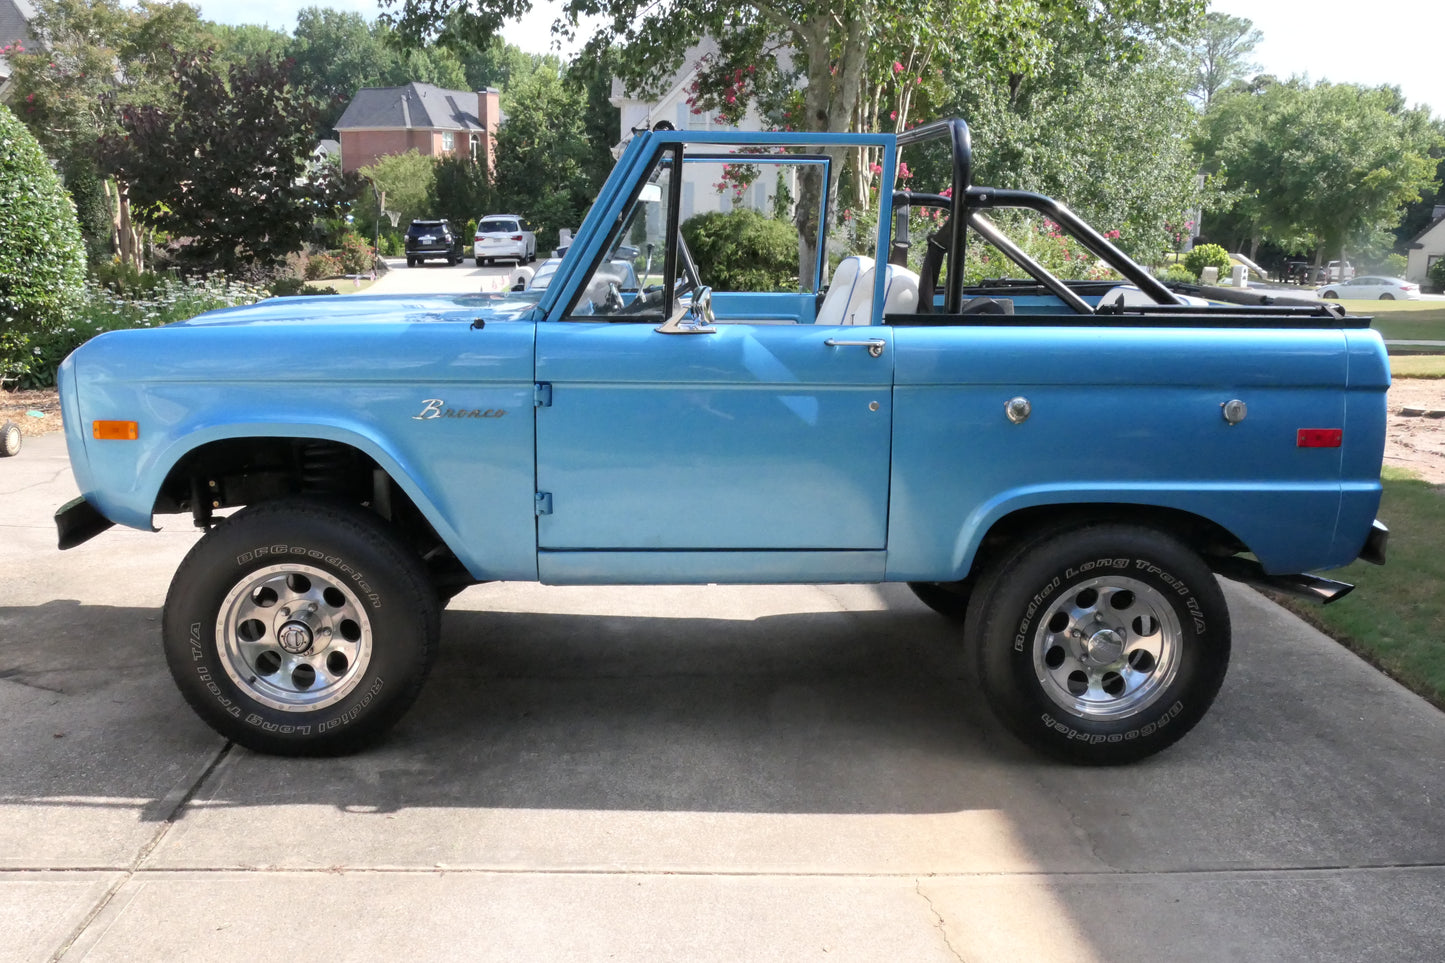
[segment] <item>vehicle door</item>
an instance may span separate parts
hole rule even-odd
[[[537,413],[538,545],[547,551],[882,551],[886,542],[891,420],[892,351],[889,328],[813,325],[824,252],[814,236],[808,238],[818,256],[798,269],[796,222],[823,224],[827,158],[728,160],[671,143],[660,149],[610,236],[563,298],[561,320],[538,324],[536,358],[541,405]],[[774,232],[796,257],[784,273],[760,255],[745,272],[706,259],[736,240],[738,225]],[[817,204],[812,217],[795,218],[795,203]]]

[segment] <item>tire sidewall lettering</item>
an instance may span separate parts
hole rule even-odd
[[[375,590],[366,576],[338,556],[302,546],[281,545],[262,546],[236,556],[235,562],[238,567],[244,567],[259,560],[268,559],[272,556],[297,556],[321,563],[331,567],[351,580],[365,597],[373,609],[381,609],[383,605],[381,594]]]

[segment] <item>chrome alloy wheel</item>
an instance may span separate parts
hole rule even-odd
[[[1156,700],[1171,684],[1179,669],[1182,652],[1182,632],[1179,620],[1166,598],[1149,585],[1121,575],[1109,575],[1070,586],[1039,620],[1032,647],[1033,666],[1042,689],[1055,704],[1079,717],[1106,719],[1135,715]]]
[[[297,712],[317,710],[341,700],[359,684],[372,654],[372,628],[362,601],[348,583],[325,571],[300,563],[269,566],[250,573],[229,591],[220,608],[215,634],[226,673],[247,696],[274,709]]]

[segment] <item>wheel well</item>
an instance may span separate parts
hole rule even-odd
[[[210,528],[215,512],[290,496],[307,496],[361,506],[385,518],[399,538],[423,558],[439,586],[474,582],[406,492],[369,455],[352,445],[323,439],[262,437],[228,439],[207,443],[188,453],[172,467],[158,493],[152,512],[159,514],[190,513],[198,527]]]
[[[982,539],[969,578],[983,570],[993,556],[1019,540],[1039,532],[1075,528],[1085,524],[1118,523],[1154,529],[1170,534],[1202,556],[1231,556],[1249,549],[1238,538],[1222,526],[1204,517],[1178,509],[1122,503],[1086,503],[1082,504],[1041,506],[1017,510],[999,519]]]

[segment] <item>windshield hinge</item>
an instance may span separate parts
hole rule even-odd
[[[543,382],[534,384],[534,407],[550,407],[552,404],[552,384]]]
[[[552,494],[547,492],[537,492],[535,495],[535,513],[539,516],[552,514],[553,509]]]

